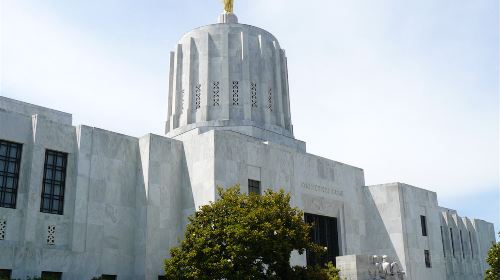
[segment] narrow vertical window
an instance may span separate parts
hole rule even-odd
[[[270,88],[268,92],[268,107],[269,111],[271,111],[272,113],[273,109],[273,103],[272,88]]]
[[[461,249],[463,258],[465,259],[465,253],[463,241],[462,230],[459,231],[460,235]]]
[[[16,209],[17,196],[20,167],[20,163],[22,150],[22,145],[17,143],[0,140],[0,207]]]
[[[251,194],[253,193],[254,194],[260,195],[261,193],[260,181],[254,180],[249,179],[248,182],[248,193]]]
[[[251,94],[251,106],[252,108],[256,108],[258,107],[257,102],[257,84],[255,82],[251,82],[250,90]]]
[[[43,181],[40,211],[46,213],[63,215],[64,209],[64,204],[65,184],[66,176],[67,154],[65,153],[55,151],[47,150],[45,155],[45,159]]]
[[[422,236],[426,236],[428,235],[427,230],[426,216],[421,215],[420,217],[421,223]]]
[[[440,228],[441,233],[442,245],[442,246],[444,257],[446,257],[446,252],[444,240],[444,234],[443,229],[444,229],[442,225]]]
[[[469,230],[468,235],[469,233],[469,238],[471,253],[473,259],[474,257],[473,243],[472,240],[471,233]]]
[[[234,106],[238,106],[239,104],[239,82],[237,81],[233,81],[232,84],[232,105]]]
[[[215,81],[214,80],[212,89],[213,97],[213,106],[220,106],[220,83],[219,81]]]
[[[195,110],[197,110],[201,108],[201,84],[197,84],[195,87],[195,107],[194,105]]]
[[[430,251],[428,250],[424,250],[425,265],[427,268],[431,268],[431,260]]]
[[[453,235],[453,231],[451,227],[450,230],[450,234],[452,249],[453,256],[454,258],[456,257],[455,254],[454,240]]]

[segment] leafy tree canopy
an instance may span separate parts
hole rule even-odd
[[[263,196],[252,194],[248,195],[241,193],[238,185],[225,190],[218,188],[218,192],[220,199],[202,207],[189,220],[184,239],[179,246],[171,249],[171,258],[165,261],[165,275],[167,279],[191,279],[206,280],[222,279],[229,280],[236,279],[240,280],[249,279],[314,279],[323,280],[336,279],[337,270],[331,265],[325,268],[315,267],[290,267],[290,261],[291,251],[296,250],[302,255],[306,249],[318,253],[323,253],[324,249],[311,242],[309,236],[311,227],[303,221],[303,212],[290,206],[290,195],[283,191],[275,192],[268,190]]]
[[[499,280],[500,278],[500,243],[498,242],[494,244],[493,244],[489,251],[488,250],[488,255],[486,260],[490,267],[486,272],[485,275],[485,280]],[[500,237],[500,233],[499,231],[499,235]]]

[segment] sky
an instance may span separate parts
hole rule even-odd
[[[360,1],[319,0],[311,1],[287,0],[236,0],[235,11],[241,23],[262,27],[275,35],[287,53],[289,70],[292,119],[296,138],[307,142],[307,152],[363,168],[367,185],[392,182],[401,182],[438,192],[439,205],[459,210],[460,215],[492,221],[500,231],[499,134],[499,33],[499,0],[398,0]],[[141,0],[74,0],[0,0],[0,95],[71,113],[74,125],[85,124],[134,136],[141,136],[148,133],[163,134],[167,105],[169,54],[182,34],[199,26],[215,23],[223,5],[217,0]]]

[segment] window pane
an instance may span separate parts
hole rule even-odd
[[[14,158],[18,157],[17,156],[17,148],[14,144],[13,146],[10,146],[10,148],[9,157]]]
[[[57,162],[56,164],[57,166],[62,167],[63,165],[64,160],[63,157],[58,156],[57,158]]]
[[[47,180],[51,180],[53,179],[52,174],[52,170],[50,169],[46,169],[45,172],[45,179]]]
[[[60,181],[62,181],[62,171],[56,171],[55,174],[55,180]]]
[[[13,161],[9,161],[9,163],[7,167],[7,172],[12,174],[15,173],[16,168],[16,164],[15,160],[11,160]]]
[[[14,178],[10,177],[8,177],[7,176],[6,181],[5,187],[8,188],[13,189],[14,187]]]
[[[54,163],[54,157],[52,155],[48,155],[47,157],[46,164],[53,165]]]
[[[52,193],[56,196],[62,195],[61,194],[61,186],[55,185],[53,189],[54,192]]]
[[[0,144],[0,156],[5,156],[6,158],[7,154],[7,145],[6,143],[8,142],[4,142]]]
[[[44,186],[43,194],[45,194],[50,195],[52,192],[53,187],[52,184],[48,183],[45,183]]]

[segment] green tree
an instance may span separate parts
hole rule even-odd
[[[309,279],[328,280],[333,279],[338,272],[332,266],[324,268],[314,267],[291,267],[290,262],[291,251],[296,250],[302,255],[306,250],[310,250],[318,254],[323,253],[324,249],[310,241],[309,235],[311,227],[303,221],[303,212],[290,206],[290,196],[282,190],[278,192],[266,191],[264,195],[242,194],[238,185],[225,190],[218,188],[219,200],[201,207],[189,220],[184,239],[179,246],[171,249],[171,258],[165,261],[165,275],[167,279],[192,279],[205,280],[224,279],[228,280],[261,279]]]
[[[485,275],[485,280],[500,280],[500,243],[498,242],[493,244],[491,248],[489,249],[487,258],[486,260],[490,267],[486,272]],[[500,236],[500,231],[499,233],[499,238]]]

